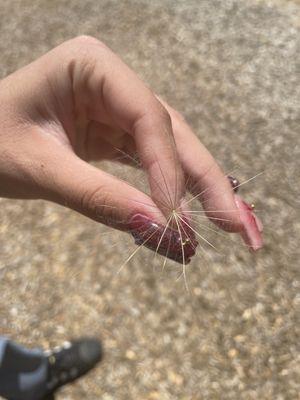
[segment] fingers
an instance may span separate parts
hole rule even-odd
[[[32,152],[35,159],[39,162],[34,168],[32,173],[34,180],[44,194],[44,198],[58,203],[74,210],[92,219],[118,229],[123,230],[128,230],[132,216],[136,214],[143,214],[153,221],[163,224],[167,221],[150,197],[123,181],[87,163],[74,154],[71,150],[59,145],[54,141],[45,135],[37,135],[35,138],[36,147],[39,148],[36,155]]]
[[[131,233],[137,245],[143,245],[154,251],[178,262],[188,263],[194,254],[198,243],[190,236],[172,229],[170,225],[151,198],[128,184],[90,165],[78,157],[71,151],[54,143],[44,136],[39,136],[36,140],[38,147],[48,150],[37,155],[38,163],[43,165],[42,171],[34,167],[34,181],[42,188],[42,192],[47,194],[46,198],[68,207],[82,214],[107,225]],[[186,242],[182,245],[182,239]]]
[[[190,187],[195,199],[198,198],[202,203],[208,217],[223,229],[230,232],[240,232],[245,244],[251,249],[255,251],[259,249],[263,246],[262,233],[263,227],[261,221],[254,213],[251,207],[238,196],[234,194],[233,188],[236,189],[237,181],[233,178],[229,179],[223,173],[211,155],[207,150],[197,139],[189,127],[176,111],[167,106],[171,116],[174,129],[175,138],[178,146],[178,150],[183,167],[192,183]]]
[[[84,54],[84,58],[73,64],[71,76],[73,83],[75,102],[77,108],[84,108],[89,118],[101,123],[113,123],[121,129],[131,135],[134,140],[142,164],[148,175],[152,198],[165,215],[178,206],[184,194],[184,176],[177,155],[177,151],[174,139],[170,115],[153,94],[131,70],[114,54],[102,44],[97,44],[94,39],[86,39],[86,48]]]
[[[58,141],[51,129],[45,130],[38,126],[32,126],[28,128],[22,139],[22,163],[17,159],[11,164],[13,171],[17,166],[17,174],[14,181],[18,184],[18,177],[25,177],[27,181],[32,182],[31,194],[35,197],[52,201],[72,209],[96,221],[121,230],[131,233],[136,243],[140,246],[146,246],[158,253],[179,262],[183,260],[187,264],[195,253],[197,242],[188,236],[171,228],[170,220],[166,220],[164,216],[150,197],[123,181],[102,171],[87,163],[77,156],[70,147]]]
[[[189,126],[179,114],[169,106],[164,103],[171,115],[174,133],[180,159],[188,180],[190,189],[196,199],[200,200],[207,215],[211,220],[223,229],[230,232],[237,232],[243,230],[243,225],[236,205],[232,188],[228,180],[212,156],[196,137]]]

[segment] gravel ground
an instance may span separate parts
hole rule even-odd
[[[160,256],[155,260],[147,249],[143,250],[117,275],[118,268],[135,247],[126,233],[110,232],[84,217],[58,206],[44,202],[0,200],[0,277],[1,281],[0,332],[30,346],[49,346],[78,335],[94,335],[102,339],[106,352],[103,364],[85,379],[61,392],[59,399],[152,399],[265,399],[288,400],[299,399],[300,385],[299,368],[299,312],[300,154],[299,106],[300,92],[300,1],[196,0],[177,1],[31,0],[0,0],[0,73],[2,77],[29,62],[64,40],[83,33],[95,36],[106,42],[160,94],[184,114],[199,136],[227,171],[233,170],[243,181],[264,172],[243,187],[243,195],[255,204],[265,224],[265,248],[256,255],[250,255],[236,237],[204,231],[220,252],[207,248],[200,250],[188,269],[189,293],[185,290],[182,279],[176,281],[180,268],[170,261],[163,272]],[[129,180],[134,178],[131,169],[125,171]]]

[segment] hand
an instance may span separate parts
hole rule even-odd
[[[163,104],[115,54],[102,43],[92,37],[78,37],[62,44],[34,62],[9,76],[0,82],[0,98],[1,102],[0,117],[0,196],[14,198],[39,198],[53,201],[73,209],[95,220],[119,229],[139,231],[141,224],[151,221],[174,228],[173,210],[185,210],[184,199],[187,175],[191,186],[197,192],[209,217],[227,231],[245,233],[245,223],[238,210],[231,186],[211,155],[198,140],[181,116],[167,104]],[[150,197],[128,184],[87,163],[90,160],[113,159],[118,155],[118,149],[128,154],[137,154],[148,177],[151,193]],[[254,247],[261,247],[257,231],[251,240]],[[155,241],[155,248],[160,243],[155,234],[148,244]]]

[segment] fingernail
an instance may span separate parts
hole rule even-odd
[[[235,195],[235,202],[240,212],[240,217],[244,227],[244,230],[240,233],[245,243],[254,251],[258,250],[263,247],[263,242],[261,233],[263,230],[263,225],[259,218],[255,215],[251,206],[247,203],[239,196]]]
[[[228,179],[231,185],[233,190],[235,191],[233,192],[238,192],[238,191],[240,184],[239,180],[236,178],[231,176],[227,176]]]
[[[191,261],[191,257],[195,255],[195,250],[198,244],[194,237],[188,232],[184,230],[180,232],[170,228],[165,229],[165,226],[162,225],[155,222],[145,215],[140,214],[136,214],[129,220],[129,230],[133,237],[137,245],[142,245],[160,254],[180,263],[184,261],[187,265]]]
[[[262,233],[263,231],[263,224],[261,220],[252,212],[252,214],[254,218],[258,228],[259,232]]]

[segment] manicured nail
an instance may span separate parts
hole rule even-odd
[[[234,191],[234,192],[238,192],[238,191],[240,184],[239,180],[236,178],[231,176],[227,176],[228,179]]]
[[[262,233],[263,231],[263,224],[261,220],[253,213],[255,212],[252,212],[252,214],[254,218],[258,228],[259,232]]]
[[[250,205],[243,200],[239,195],[235,195],[235,202],[240,212],[240,217],[244,227],[244,230],[240,233],[245,243],[254,251],[258,250],[263,247],[263,242],[261,233],[263,229],[263,225],[259,218],[254,214],[253,209]]]
[[[137,245],[142,245],[160,254],[180,263],[184,261],[187,265],[191,261],[191,257],[195,255],[195,250],[198,244],[194,236],[184,228],[180,233],[174,229],[168,228],[166,230],[164,226],[155,222],[146,216],[141,214],[136,214],[129,220],[129,230],[133,237]]]

